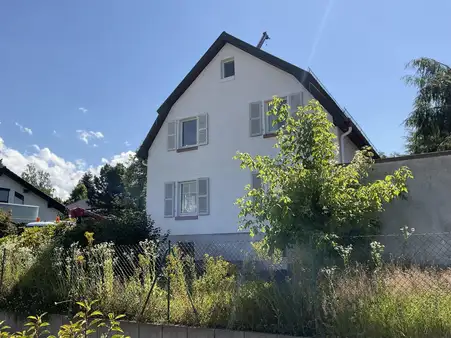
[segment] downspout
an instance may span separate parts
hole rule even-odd
[[[352,131],[352,127],[350,126],[347,131],[340,136],[340,147],[341,163],[343,163],[345,162],[344,157],[344,138],[349,135]]]

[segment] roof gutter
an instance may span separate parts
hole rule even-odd
[[[354,129],[350,126],[347,131],[340,136],[340,150],[341,162],[342,164],[345,163],[344,156],[344,141],[345,137],[349,135],[352,131]]]

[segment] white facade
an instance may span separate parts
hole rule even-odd
[[[303,104],[314,98],[295,77],[227,43],[172,107],[163,125],[149,149],[147,164],[147,211],[163,231],[169,230],[172,235],[217,234],[236,233],[238,229],[238,207],[234,205],[235,200],[244,195],[244,186],[251,183],[251,172],[240,169],[239,161],[232,159],[237,151],[247,152],[253,155],[275,155],[277,150],[273,148],[276,138],[250,137],[249,106],[251,102],[269,100],[275,95],[282,97],[299,92],[303,92]],[[199,178],[209,178],[209,214],[190,220],[178,220],[174,217],[168,218],[164,216],[165,192],[165,183],[195,180]],[[208,145],[198,146],[198,149],[184,152],[168,151],[168,122],[208,113]],[[233,79],[221,79],[222,70],[221,65],[222,61],[233,57],[235,64],[235,75]],[[344,142],[345,160],[349,161],[357,148],[349,139]],[[176,192],[176,211],[178,211],[180,195]],[[341,132],[336,128],[337,134]]]
[[[19,183],[9,177],[5,174],[0,175],[0,188],[9,189],[9,194],[8,203],[14,204],[14,197],[16,192],[24,196],[24,205],[37,206],[39,207],[38,215],[42,221],[55,221],[56,217],[61,213],[57,209],[48,207],[48,201],[37,195],[31,191],[24,192],[24,187]]]

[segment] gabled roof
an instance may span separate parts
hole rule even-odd
[[[137,155],[142,159],[146,159],[150,148],[172,107],[199,75],[213,59],[226,43],[228,43],[248,53],[257,58],[294,76],[331,115],[335,125],[339,127],[342,131],[347,131],[348,127],[352,127],[352,131],[349,136],[353,143],[360,148],[364,146],[371,146],[371,144],[360,129],[337,104],[323,87],[311,73],[272,55],[237,38],[225,32],[223,32],[170,95],[157,110],[158,114],[150,130],[138,151]],[[375,149],[372,150],[376,153],[375,157],[380,158]]]
[[[4,174],[21,185],[26,189],[32,192],[48,202],[48,207],[54,208],[61,212],[65,212],[66,208],[65,206],[37,188],[10,170],[5,166],[0,164],[0,176]]]

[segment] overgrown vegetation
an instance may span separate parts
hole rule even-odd
[[[242,227],[256,233],[264,233],[265,242],[271,250],[275,248],[282,249],[290,245],[299,245],[314,234],[319,238],[334,238],[337,243],[342,236],[373,234],[377,233],[379,229],[378,217],[385,204],[407,192],[406,180],[413,176],[407,167],[402,167],[380,180],[372,181],[367,178],[374,162],[370,148],[357,151],[351,163],[344,165],[337,162],[338,152],[333,123],[328,120],[326,112],[318,102],[313,100],[306,107],[299,107],[295,114],[290,114],[290,107],[282,102],[280,98],[275,98],[270,113],[276,117],[273,123],[283,123],[277,134],[277,140],[275,146],[279,151],[275,157],[237,153],[236,158],[241,162],[241,168],[256,172],[262,183],[261,188],[251,188],[248,184],[245,196],[236,200],[240,210]]]
[[[52,311],[62,313],[71,312],[71,302],[84,299],[100,299],[96,305],[101,312],[125,313],[127,319],[136,319],[156,323],[165,323],[167,319],[168,277],[170,281],[170,323],[178,324],[271,332],[304,336],[319,335],[349,337],[355,336],[374,337],[445,337],[451,330],[451,270],[434,268],[425,269],[394,264],[384,264],[381,258],[383,247],[374,246],[366,248],[373,256],[364,264],[350,261],[343,267],[325,267],[316,274],[310,256],[315,254],[317,246],[300,248],[291,254],[288,276],[282,279],[276,270],[270,269],[269,277],[261,277],[261,264],[252,260],[239,267],[219,257],[204,256],[201,261],[177,246],[163,264],[159,249],[153,242],[145,241],[134,247],[117,247],[109,243],[93,244],[95,235],[87,233],[85,239],[86,246],[74,245],[68,249],[53,247],[51,251],[35,244],[44,242],[36,230],[14,243],[5,241],[0,247],[0,253],[8,249],[4,269],[0,307],[22,313]],[[157,282],[141,317],[141,309],[156,276]],[[43,260],[49,260],[49,265],[42,265]],[[53,302],[64,302],[56,307]]]
[[[45,314],[27,317],[28,321],[24,326],[22,331],[12,332],[10,327],[4,321],[0,322],[0,337],[5,338],[38,338],[43,336],[50,338],[82,338],[87,337],[99,331],[99,337],[104,338],[129,338],[122,334],[123,330],[121,329],[119,321],[124,315],[115,316],[112,312],[105,316],[99,310],[95,310],[94,306],[98,301],[82,301],[76,303],[80,307],[80,311],[76,313],[71,321],[67,324],[62,325],[56,329],[51,327],[49,323],[45,321],[46,312]],[[55,329],[56,332],[50,331]]]

